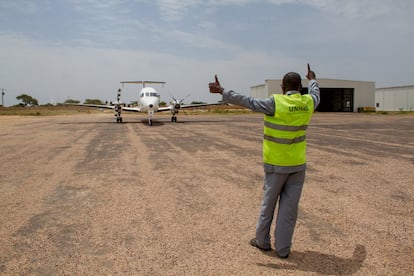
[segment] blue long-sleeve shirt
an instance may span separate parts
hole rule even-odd
[[[239,94],[233,90],[223,92],[223,99],[222,97],[223,102],[229,103],[245,107],[252,110],[256,112],[260,112],[270,116],[274,116],[275,112],[275,104],[273,96],[263,99],[255,98]],[[316,109],[320,102],[320,92],[318,84],[316,80],[310,80],[308,87],[308,92],[312,97],[314,101],[314,108]],[[288,91],[285,95],[292,95],[290,94],[301,93],[298,91]]]
[[[275,112],[276,112],[275,107],[274,97],[273,96],[263,99],[256,98],[239,94],[231,90],[229,91],[224,91],[222,97],[223,102],[229,103],[245,107],[254,111],[263,113],[269,116],[274,116]],[[305,164],[297,166],[278,166],[264,163],[264,168],[265,172],[269,173],[273,172],[280,173],[291,173],[307,169]],[[308,92],[312,97],[314,101],[314,109],[316,109],[320,102],[320,92],[318,84],[316,80],[310,80],[308,87]],[[298,91],[288,91],[286,95],[301,93]]]

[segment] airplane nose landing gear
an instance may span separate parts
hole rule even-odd
[[[153,118],[154,111],[152,110],[148,110],[148,122],[151,127],[153,124],[152,118]]]
[[[117,101],[114,107],[115,115],[117,124],[118,123],[122,123],[122,118],[121,114],[122,110],[122,107],[120,103],[121,93],[121,89],[118,89],[117,96]]]

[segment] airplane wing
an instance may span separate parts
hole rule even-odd
[[[201,107],[210,106],[221,105],[224,103],[209,103],[211,104],[205,103],[207,104],[194,104],[182,105],[181,108],[188,108]]]
[[[113,109],[116,107],[113,105],[105,105],[89,104],[65,104],[67,105],[82,106],[88,107],[101,108],[109,109]]]
[[[117,105],[106,105],[88,104],[67,104],[70,105],[81,106],[97,108],[110,109],[114,110],[116,106]],[[121,105],[121,107],[123,111],[134,112],[140,112],[140,109],[137,107],[128,107]]]
[[[158,110],[158,112],[167,111],[169,111],[173,109],[173,106],[169,105],[171,106],[161,107],[159,107]]]
[[[221,105],[224,103],[209,103],[211,104],[205,103],[207,104],[195,104],[181,105],[177,106],[171,105],[164,107],[159,107],[158,112],[174,110],[179,109],[193,108],[198,107],[213,106],[217,105]]]
[[[122,110],[124,111],[131,112],[139,112],[141,111],[139,107],[126,107],[122,106]]]

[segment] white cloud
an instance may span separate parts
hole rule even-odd
[[[287,1],[279,0],[270,0],[270,2],[283,4],[284,3],[299,3],[313,7],[331,15],[340,15],[351,18],[361,18],[370,19],[376,17],[392,16],[394,17],[403,10],[408,8],[412,11],[414,4],[412,1],[400,0],[393,1],[383,0],[371,1],[373,0],[345,0],[347,1],[339,0],[285,0]]]
[[[42,9],[38,2],[34,2],[29,0],[21,0],[19,1],[1,1],[0,4],[0,10],[10,10],[17,11],[24,14],[30,14],[38,12]],[[47,2],[43,4],[47,5]]]
[[[207,48],[219,50],[236,51],[240,49],[238,46],[221,41],[205,35],[204,33],[193,33],[180,30],[176,29],[170,30],[161,29],[156,27],[153,27],[152,31],[156,37],[157,36],[159,40],[164,41],[178,41],[184,46],[195,48]]]
[[[157,4],[159,8],[161,16],[161,19],[165,19],[167,21],[175,21],[180,19],[192,8],[201,4],[202,2],[203,1],[185,0],[156,0]]]
[[[0,67],[0,75],[6,80],[1,84],[7,87],[6,104],[17,104],[15,97],[22,93],[26,93],[38,99],[42,104],[48,102],[53,98],[55,102],[62,102],[68,98],[83,100],[87,98],[98,98],[104,100],[113,100],[116,91],[120,86],[119,82],[123,80],[143,80],[147,79],[167,81],[165,88],[160,90],[163,100],[169,101],[170,94],[180,99],[190,93],[188,100],[215,102],[218,98],[208,93],[207,85],[216,73],[220,75],[227,87],[248,94],[250,85],[261,83],[268,72],[272,72],[267,77],[275,78],[281,76],[292,61],[281,53],[276,57],[260,53],[237,51],[234,59],[220,60],[197,59],[186,57],[177,57],[173,55],[150,51],[104,49],[79,47],[56,47],[46,46],[24,37],[0,36],[0,58],[6,66]],[[125,87],[124,101],[130,101],[135,100],[136,87]],[[278,63],[269,63],[269,59],[275,59]]]
[[[270,78],[281,78],[286,71],[297,71],[304,75],[305,62],[311,62],[320,77],[368,80],[376,81],[379,86],[410,84],[414,72],[410,62],[413,55],[413,39],[411,35],[413,27],[412,6],[411,1],[395,1],[391,4],[384,0],[377,1],[371,6],[369,1],[287,0],[227,1],[156,1],[157,7],[151,1],[83,1],[77,0],[72,2],[77,9],[71,23],[81,21],[81,29],[75,29],[74,36],[43,37],[34,35],[29,31],[5,24],[5,20],[0,21],[0,59],[2,63],[0,70],[0,86],[6,88],[6,104],[13,102],[18,93],[29,92],[43,104],[53,97],[55,101],[64,101],[68,96],[83,100],[87,98],[99,98],[103,100],[112,100],[121,80],[151,79],[168,81],[163,96],[165,101],[168,93],[180,98],[191,92],[190,100],[214,101],[218,98],[207,94],[207,84],[217,72],[226,87],[248,94],[250,86],[259,84]],[[223,25],[216,16],[217,11],[228,12],[236,4],[239,11],[246,5],[258,2],[277,5],[292,4],[285,7],[293,15],[295,7],[301,10],[301,15],[281,37],[271,33],[265,37],[244,37],[242,25],[237,23],[241,15],[228,13],[230,23]],[[21,5],[7,8],[36,14],[36,1],[13,2]],[[134,100],[136,87],[127,87],[125,97],[129,100]],[[140,15],[142,2],[148,7],[151,15],[147,17]],[[267,22],[265,17],[255,28],[278,32],[263,25]],[[152,17],[157,12],[165,16],[168,22]],[[51,4],[52,12],[60,12]],[[279,22],[284,23],[287,18],[281,18]],[[0,2],[0,7],[5,7],[5,2]],[[136,9],[128,9],[130,3]],[[243,24],[256,24],[250,21]],[[311,17],[307,16],[307,8]],[[191,26],[183,26],[188,22]]]

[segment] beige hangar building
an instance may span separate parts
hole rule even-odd
[[[375,82],[365,81],[340,80],[338,79],[323,79],[318,78],[317,80],[320,88],[321,96],[321,101],[316,111],[325,112],[357,112],[362,108],[369,108],[374,109],[376,101],[376,95]],[[282,80],[265,80],[264,84],[251,87],[251,96],[258,98],[266,98],[275,93],[282,93],[281,86]],[[303,87],[301,92],[302,94],[307,93],[307,88],[308,80],[302,80]]]
[[[375,103],[376,111],[414,111],[414,85],[409,86],[401,86],[393,87],[377,88],[375,94]]]

